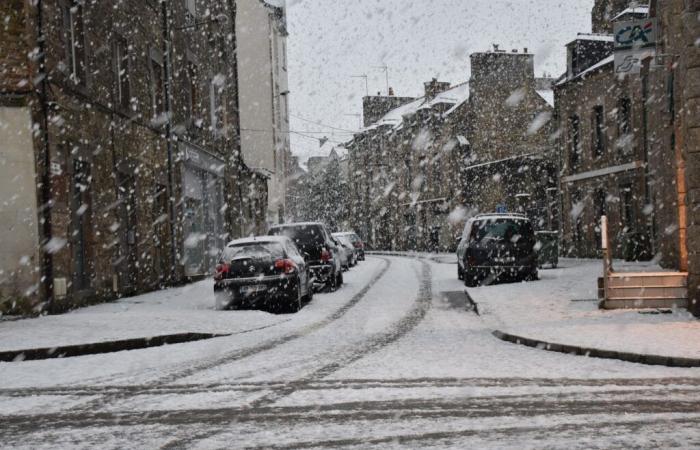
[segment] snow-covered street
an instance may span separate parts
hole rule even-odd
[[[346,274],[346,284],[336,293],[320,293],[296,315],[273,315],[256,311],[214,311],[210,281],[88,308],[67,315],[37,319],[0,324],[0,334],[17,340],[4,342],[6,348],[70,344],[128,336],[158,335],[175,330],[225,333],[229,336],[189,343],[72,358],[0,363],[1,438],[4,445],[20,448],[243,448],[474,448],[498,441],[498,448],[592,448],[678,446],[686,448],[700,446],[700,369],[681,369],[567,355],[501,342],[491,334],[496,324],[514,325],[517,321],[497,308],[508,301],[515,315],[527,314],[528,294],[552,292],[558,283],[573,283],[586,272],[572,260],[556,271],[543,271],[543,281],[479,288],[473,291],[482,315],[469,310],[451,259],[375,255]],[[561,312],[542,311],[540,317],[554,322]]]

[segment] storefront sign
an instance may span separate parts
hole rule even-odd
[[[640,73],[642,60],[655,55],[655,51],[658,33],[658,23],[657,19],[643,19],[638,20],[619,22],[614,24],[614,60],[615,73],[623,75],[628,74],[636,74]]]

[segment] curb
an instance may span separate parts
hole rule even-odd
[[[95,343],[32,349],[5,351],[0,352],[0,362],[16,362],[80,356],[115,352],[161,346],[169,344],[176,344],[227,336],[229,334],[189,333],[181,333],[179,334],[165,335],[143,338],[137,338],[115,341],[108,341]]]
[[[504,341],[543,350],[569,354],[573,355],[607,359],[612,359],[641,364],[673,367],[688,368],[700,367],[700,359],[631,353],[582,347],[577,346],[553,343],[514,335],[495,330],[491,333],[497,338]]]

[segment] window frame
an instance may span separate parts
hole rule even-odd
[[[606,153],[605,137],[606,139],[605,130],[605,110],[603,105],[595,105],[592,110],[591,121],[591,129],[592,137],[591,141],[592,155],[595,159],[599,159]]]
[[[116,34],[114,38],[113,49],[113,66],[115,78],[115,103],[121,108],[125,110],[129,109],[131,105],[131,82],[130,78],[131,70],[131,55],[129,42],[123,36]],[[122,76],[122,66],[124,69],[124,73]],[[123,56],[121,56],[120,50],[123,51]]]
[[[80,2],[76,0],[63,0],[61,3],[62,29],[65,51],[64,60],[66,64],[66,71],[71,82],[77,85],[84,86],[87,84],[87,59],[85,33],[84,12],[84,5]]]

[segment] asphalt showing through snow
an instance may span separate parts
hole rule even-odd
[[[0,398],[16,406],[24,402],[43,402],[51,407],[19,408],[11,414],[0,413],[0,440],[6,448],[69,448],[76,447],[127,448],[450,448],[483,447],[514,448],[537,447],[595,448],[677,446],[688,448],[700,445],[700,378],[563,378],[489,377],[337,378],[353,365],[406,344],[408,335],[438,333],[427,319],[440,301],[452,308],[458,322],[468,312],[455,291],[436,293],[434,266],[444,262],[418,258],[381,257],[382,263],[366,280],[362,288],[323,319],[244,348],[166,368],[149,383],[109,384],[109,377],[96,384],[0,390]],[[362,318],[363,306],[380,288],[391,291],[389,274],[414,269],[415,291],[408,285],[395,288],[396,311],[384,330],[369,333],[358,329],[345,345],[329,342],[308,360],[290,358],[287,364],[299,366],[298,376],[285,380],[274,374],[280,362],[269,360],[269,379],[255,381],[242,376],[198,383],[191,381],[217,370],[246,365],[251,360],[270,353],[275,358],[298,343],[332,331],[343,322],[338,332],[352,333],[351,313]]]

